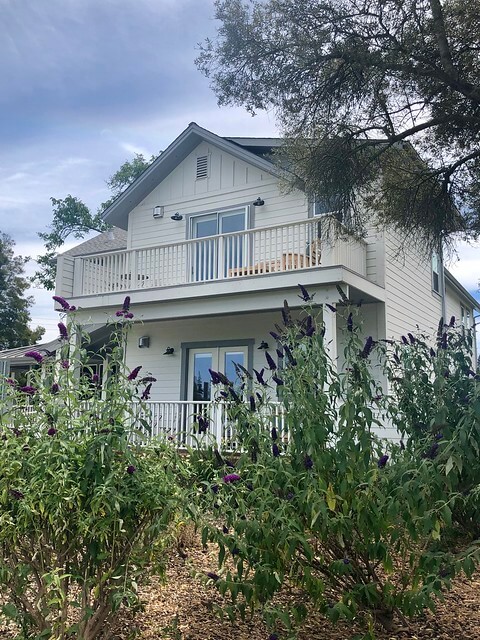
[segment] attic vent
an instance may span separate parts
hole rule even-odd
[[[203,156],[197,156],[196,173],[196,180],[204,179],[208,177],[208,156],[207,155]]]

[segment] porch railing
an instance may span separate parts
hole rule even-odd
[[[326,266],[343,265],[362,275],[366,274],[366,245],[362,240],[344,237],[332,238],[332,221],[314,219],[302,222],[231,233],[142,249],[112,252],[76,258],[72,266],[75,273],[68,276],[73,284],[73,295],[91,295],[112,292],[148,288],[165,287],[191,283],[225,280],[255,275],[260,275]]]
[[[177,444],[179,448],[201,448],[211,444],[224,451],[234,451],[238,449],[239,445],[235,428],[233,421],[229,419],[227,408],[224,404],[211,402],[175,401],[148,401],[145,409],[140,416],[151,426],[149,436],[154,437],[165,438]],[[284,429],[284,407],[279,403],[270,403],[264,409],[263,416],[266,428],[270,429],[275,426],[280,439],[286,440],[287,435]]]

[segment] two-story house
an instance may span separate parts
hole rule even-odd
[[[130,369],[140,364],[158,379],[151,393],[156,429],[167,431],[181,429],[199,403],[208,402],[212,393],[208,369],[220,370],[235,379],[234,363],[260,370],[265,364],[265,347],[275,356],[275,343],[269,332],[279,319],[279,309],[286,298],[292,309],[300,307],[298,282],[314,294],[321,311],[332,356],[341,358],[342,334],[337,325],[337,316],[324,304],[334,305],[339,299],[338,284],[352,301],[362,302],[363,333],[377,339],[396,336],[418,329],[430,332],[438,325],[439,318],[453,316],[470,327],[477,302],[444,268],[435,255],[432,261],[407,248],[400,254],[397,235],[387,229],[378,229],[372,224],[364,239],[326,233],[330,221],[320,201],[312,203],[302,190],[282,191],[280,171],[271,159],[271,151],[282,143],[277,139],[223,138],[192,123],[104,213],[106,221],[125,231],[102,235],[106,247],[100,250],[90,241],[58,258],[57,293],[78,307],[81,321],[99,327],[121,307],[126,294],[131,298],[135,321],[125,358]]]

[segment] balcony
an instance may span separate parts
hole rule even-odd
[[[364,240],[328,233],[333,221],[323,219],[255,229],[146,248],[112,252],[81,257],[61,256],[59,268],[62,295],[84,296],[169,287],[207,282],[226,281],[254,276],[267,277],[271,274],[336,266],[343,266],[362,276],[366,276],[366,245]]]

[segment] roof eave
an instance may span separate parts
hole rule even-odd
[[[445,280],[461,295],[471,304],[473,309],[480,311],[480,301],[476,300],[465,288],[446,268],[444,269],[445,275]]]

